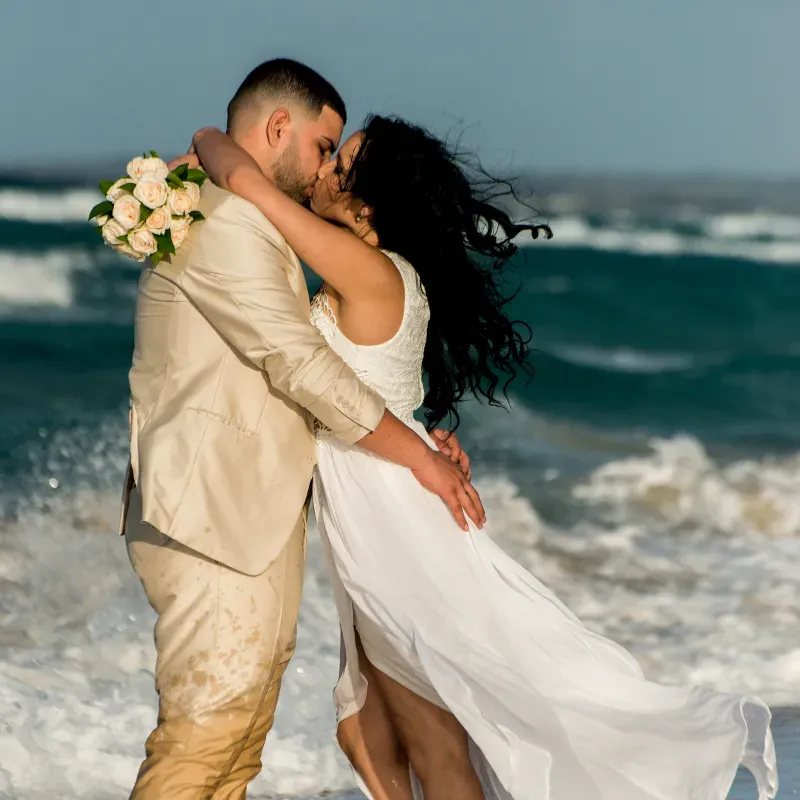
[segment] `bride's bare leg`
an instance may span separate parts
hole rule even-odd
[[[392,718],[383,698],[375,670],[369,663],[358,640],[360,669],[370,683],[365,704],[360,712],[342,721],[337,728],[337,740],[347,758],[364,781],[374,800],[413,800],[409,771],[409,761],[402,744],[392,724]]]
[[[371,665],[372,674],[380,687],[383,699],[390,712],[393,724],[417,776],[422,784],[424,797],[439,800],[485,800],[479,780],[470,760],[467,733],[452,714],[439,708],[403,686]]]

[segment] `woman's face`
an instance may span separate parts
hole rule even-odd
[[[351,193],[342,191],[341,186],[363,141],[364,135],[362,131],[358,131],[348,138],[329,162],[323,165],[318,174],[318,180],[314,187],[310,202],[311,210],[320,217],[349,228],[354,231],[362,227],[364,223],[357,223],[355,217],[362,205]]]

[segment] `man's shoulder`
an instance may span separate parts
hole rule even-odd
[[[215,224],[210,227],[212,231],[229,224],[249,227],[264,236],[281,249],[288,249],[284,238],[277,229],[257,207],[243,198],[219,187],[207,180],[201,190],[199,209],[207,219],[215,219]]]
[[[264,216],[257,207],[242,198],[219,187],[207,180],[201,189],[198,209],[206,219],[192,224],[187,238],[176,254],[165,258],[159,263],[157,271],[166,277],[181,281],[190,269],[217,261],[221,254],[247,253],[248,249],[266,243],[271,252],[280,254],[282,258],[292,261],[292,252],[285,240],[273,225]]]

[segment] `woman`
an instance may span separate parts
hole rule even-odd
[[[365,788],[374,799],[425,798],[556,798],[568,800],[723,800],[741,761],[755,774],[761,800],[775,795],[777,780],[769,711],[760,701],[696,688],[663,687],[647,681],[633,658],[621,647],[589,632],[549,591],[473,526],[466,535],[438,499],[425,492],[405,470],[326,437],[320,430],[314,486],[315,511],[332,570],[344,642],[343,670],[335,692],[341,743]],[[344,144],[335,159],[322,169],[310,204],[318,217],[280,194],[245,152],[219,131],[203,130],[195,139],[196,154],[215,182],[257,205],[325,284],[312,303],[312,317],[334,350],[386,398],[388,407],[402,420],[424,433],[413,412],[423,404],[429,426],[457,413],[456,403],[468,392],[495,402],[498,385],[527,369],[527,340],[506,314],[499,270],[515,251],[511,238],[537,226],[516,226],[473,185],[441,141],[402,120],[374,117]]]

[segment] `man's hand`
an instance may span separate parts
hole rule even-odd
[[[394,463],[409,469],[421,485],[441,498],[450,509],[455,519],[464,530],[468,530],[465,514],[480,528],[486,522],[486,516],[478,494],[458,464],[432,448],[428,436],[424,439],[386,409],[376,428],[357,442],[359,446]]]
[[[471,480],[471,474],[470,461],[468,456],[461,447],[455,433],[441,429],[436,429],[431,432],[431,436],[439,451],[446,455],[454,462],[459,465],[467,479]]]
[[[428,455],[418,467],[411,466],[412,473],[421,485],[441,498],[450,509],[455,519],[463,530],[469,530],[465,514],[481,529],[486,520],[486,515],[478,493],[472,486],[460,466],[447,456],[428,448]]]

